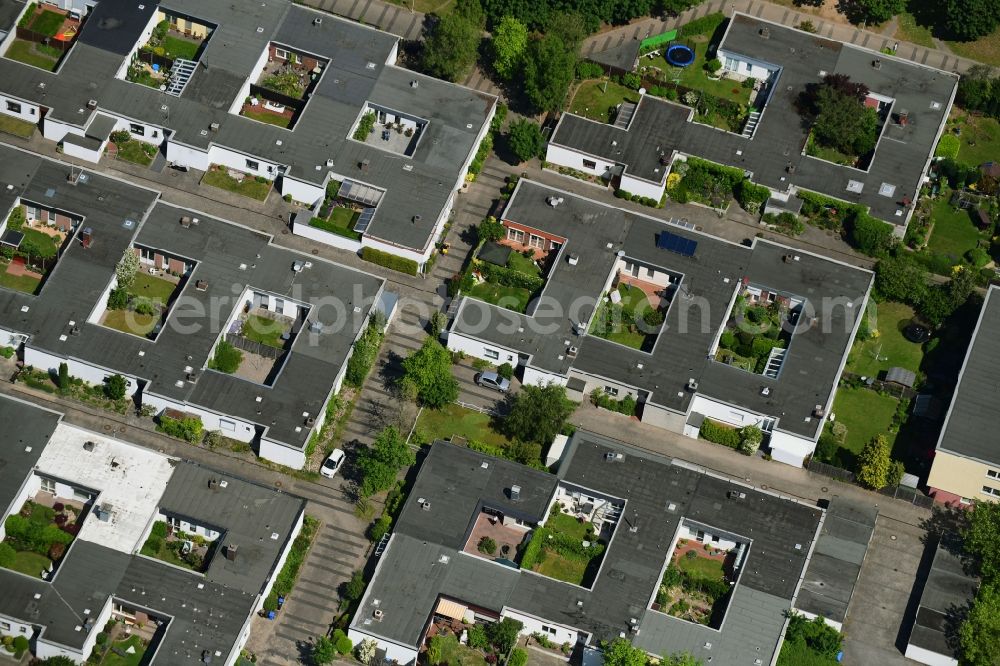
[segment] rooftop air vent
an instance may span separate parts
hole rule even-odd
[[[181,226],[185,228],[190,228],[192,225],[192,218],[188,216],[182,216],[179,221]]]
[[[568,264],[574,266],[578,265],[579,261],[579,255],[576,253],[570,253],[567,257]]]
[[[424,501],[422,505],[422,509],[425,511],[430,511],[431,507],[431,502],[429,501]]]
[[[304,262],[300,260],[293,261],[292,270],[297,273],[300,272],[304,269]]]
[[[881,60],[880,58],[876,58],[872,61],[872,65],[874,69],[879,70],[881,67]]]
[[[95,445],[96,444],[92,441],[88,441],[84,443],[83,448],[86,451],[90,452],[94,451]]]
[[[727,491],[727,498],[731,500],[741,500],[746,499],[746,493],[733,490]]]
[[[769,28],[765,26],[766,27],[762,27],[759,31],[759,35],[764,39],[769,39],[770,35],[770,32]]]
[[[206,291],[208,287],[207,281],[203,280],[197,280],[195,286],[197,291]]]
[[[823,418],[825,415],[825,410],[823,405],[818,404],[814,406],[812,414],[817,418]]]
[[[909,123],[909,112],[905,109],[899,111],[898,116],[898,124],[901,126],[907,126]]]
[[[609,451],[604,454],[604,460],[607,462],[624,462],[624,454],[619,452],[615,452]]]
[[[312,23],[315,27],[322,24],[322,19],[321,17],[317,17],[313,19]]]
[[[766,386],[764,386],[760,391],[760,395],[765,396],[769,396],[770,392],[770,388]]]
[[[556,207],[561,204],[565,200],[561,197],[550,196],[545,199],[549,206]]]
[[[419,84],[419,80],[413,79],[415,80],[411,80],[410,85],[411,88],[418,88]]]
[[[359,164],[361,171],[366,172],[368,171],[370,163],[370,162],[367,158],[362,160]]]
[[[220,128],[220,126],[218,122],[214,122],[210,124],[209,129],[213,132],[218,132]]]
[[[87,103],[87,108],[93,110],[97,108],[98,104],[97,100],[95,99],[90,99]]]
[[[688,381],[685,386],[686,389],[691,392],[696,392],[699,386],[696,378],[688,378]]]
[[[316,321],[312,321],[309,326],[309,331],[312,333],[318,334],[322,332],[324,326],[320,322]]]
[[[578,347],[574,346],[569,346],[565,355],[570,358],[576,358],[578,354]]]
[[[192,383],[196,382],[198,378],[198,373],[195,371],[191,371],[193,372],[186,373],[186,379],[187,381]]]
[[[384,617],[384,611],[380,609],[376,609],[373,613],[373,618],[377,621],[381,622]]]
[[[510,496],[511,500],[516,501],[520,499],[520,493],[521,489],[519,485],[512,485],[510,489]]]

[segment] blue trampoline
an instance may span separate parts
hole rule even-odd
[[[695,54],[693,49],[689,46],[685,44],[672,44],[667,48],[665,56],[666,61],[670,64],[677,67],[686,67],[692,64],[695,59]]]

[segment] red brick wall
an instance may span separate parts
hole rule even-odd
[[[184,262],[178,259],[170,258],[168,262],[168,270],[173,273],[182,274],[184,273]]]
[[[929,494],[935,501],[949,506],[961,508],[967,508],[972,505],[960,504],[961,496],[939,489],[930,486],[929,490]]]

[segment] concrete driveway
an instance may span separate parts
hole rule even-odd
[[[503,411],[504,407],[505,394],[500,393],[492,389],[480,386],[475,383],[474,378],[479,371],[472,367],[470,363],[464,362],[452,365],[453,375],[458,379],[460,391],[458,401],[491,411]],[[512,394],[520,390],[521,385],[515,376],[511,381],[510,393]]]

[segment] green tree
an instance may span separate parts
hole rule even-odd
[[[856,477],[858,482],[867,488],[877,490],[886,486],[891,464],[890,449],[887,437],[881,434],[875,436],[866,444],[858,455]]]
[[[970,556],[978,573],[987,581],[1000,583],[1000,503],[986,502],[976,502],[968,516],[968,522],[962,533],[965,552]]]
[[[863,106],[862,102],[829,86],[821,86],[815,100],[817,115],[812,128],[815,140],[822,145],[831,147],[850,155],[863,155],[874,148],[878,138],[879,120],[874,109]]]
[[[489,216],[477,225],[477,238],[484,241],[497,241],[502,239],[505,235],[505,226],[493,216]]]
[[[487,636],[491,644],[499,654],[507,654],[515,645],[519,634],[523,627],[523,623],[517,620],[507,617],[498,622],[494,622],[486,627]]]
[[[235,373],[240,366],[243,356],[241,351],[226,340],[220,340],[213,356],[208,363],[208,368],[230,374]]]
[[[537,124],[526,119],[520,119],[511,123],[508,132],[508,140],[511,149],[521,163],[533,158],[542,156],[545,148],[545,140],[540,128]]]
[[[554,111],[561,107],[575,72],[576,57],[575,52],[569,49],[561,38],[553,34],[548,34],[540,38],[534,39],[528,45],[525,56],[523,83],[524,90],[529,101],[536,111]]]
[[[141,266],[139,258],[134,249],[128,246],[125,250],[115,269],[115,274],[117,282],[117,286],[127,291],[133,286],[137,274]]]
[[[361,448],[357,455],[356,466],[362,477],[361,492],[365,497],[391,488],[395,483],[397,473],[403,468],[414,464],[415,456],[403,437],[396,428],[391,426],[384,429],[379,433],[370,447]]]
[[[14,562],[16,558],[16,550],[8,543],[4,542],[0,542],[0,567],[9,568]]]
[[[104,387],[105,393],[110,400],[120,400],[125,397],[127,389],[127,382],[123,376],[119,374],[115,374],[106,378]]]
[[[68,391],[70,384],[68,366],[67,362],[61,362],[58,367],[58,383],[60,391]]]
[[[666,657],[662,663],[662,666],[703,666],[703,662],[689,653],[683,652],[685,653],[676,653],[673,655]]]
[[[647,659],[646,653],[639,648],[635,647],[625,638],[617,638],[603,648],[605,666],[645,666]]]
[[[511,78],[520,66],[528,43],[528,30],[524,23],[512,16],[505,16],[493,30],[491,43],[492,61],[493,69],[502,79],[507,80]]]
[[[440,19],[425,42],[422,57],[422,67],[430,75],[452,81],[459,81],[476,61],[479,46],[482,36],[482,27],[473,23],[463,12],[453,11]]]
[[[1000,19],[1000,5],[994,0],[946,0],[942,2],[945,16],[944,24],[950,34],[959,40],[970,41],[992,33]]]
[[[981,586],[959,630],[959,642],[963,659],[962,663],[971,666],[997,666],[1000,662],[1000,584],[988,583]],[[994,542],[994,547],[1000,546],[1000,542]]]
[[[457,399],[459,392],[457,379],[452,375],[451,368],[452,362],[451,353],[434,338],[429,337],[424,340],[422,347],[403,360],[404,375],[401,381],[405,390],[413,395],[426,407],[439,408]]]
[[[525,385],[511,400],[511,408],[502,421],[502,429],[510,437],[521,441],[548,445],[561,430],[566,420],[577,407],[567,396],[565,387],[555,384],[548,384],[544,386]]]
[[[894,16],[904,11],[906,5],[905,0],[854,0],[852,7],[853,10],[851,18],[855,21],[859,19],[863,20],[869,23],[882,23],[889,20]]]
[[[763,438],[763,431],[758,427],[751,424],[740,429],[740,441],[739,450],[748,455],[753,455],[759,448]]]
[[[915,305],[921,302],[927,291],[927,271],[922,266],[911,259],[909,254],[904,253],[880,259],[875,267],[875,279],[874,283],[875,295],[881,300],[890,300]]]
[[[321,666],[332,663],[337,655],[336,647],[333,641],[329,638],[325,636],[320,636],[316,641],[313,647],[311,655],[312,663]]]
[[[506,666],[526,666],[528,659],[528,652],[522,648],[515,648],[512,652]]]

